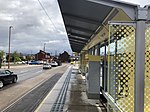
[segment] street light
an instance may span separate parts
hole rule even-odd
[[[44,43],[44,53],[45,51],[45,47],[46,43]]]
[[[8,70],[10,67],[10,44],[11,34],[11,30],[13,27],[14,26],[9,26],[9,36],[8,34],[9,38],[9,42],[8,55]]]

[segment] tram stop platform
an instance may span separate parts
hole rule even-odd
[[[99,100],[89,99],[87,98],[86,91],[86,83],[85,76],[82,76],[78,69],[78,65],[73,65],[75,66],[70,66],[60,79],[53,88],[50,92],[45,98],[36,110],[35,112],[106,112],[106,110]]]

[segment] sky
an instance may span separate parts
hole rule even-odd
[[[150,5],[150,0],[119,0],[117,1],[122,1],[131,3],[141,5],[139,6],[144,7],[146,5]]]
[[[39,52],[40,48],[42,51],[44,47],[44,43],[46,43],[45,46],[45,51],[51,53],[62,53],[64,50],[68,52],[71,52],[70,46],[66,35],[64,26],[58,6],[56,0],[40,0],[48,15],[49,16],[47,16],[37,0],[0,0],[0,50],[4,50],[6,53],[8,50],[8,32],[9,26],[14,26],[11,30],[11,52],[15,51],[25,53],[35,53]]]
[[[57,0],[40,0],[42,4],[47,13],[47,16],[46,14],[42,8],[39,2],[38,3],[39,0],[0,0],[0,50],[5,50],[3,51],[8,52],[8,30],[10,26],[14,26],[11,30],[11,52],[15,51],[23,53],[32,54],[39,52],[39,50],[43,50],[44,46],[44,42],[45,44],[45,51],[51,53],[61,53],[64,51],[71,53],[71,49],[69,43],[62,18],[58,5]],[[150,4],[150,0],[122,0],[122,1],[139,4],[143,6],[146,4]]]

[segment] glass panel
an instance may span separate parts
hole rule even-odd
[[[98,55],[97,52],[97,47],[95,50],[95,54],[93,55]]]
[[[145,55],[145,97],[144,102],[145,100],[144,105],[144,112],[150,112],[150,28],[149,26],[146,30],[146,43],[145,48],[146,48],[145,52],[146,50]]]
[[[135,30],[133,26],[125,25],[110,25],[110,36],[109,40],[108,57],[109,62],[108,69],[109,76],[108,79],[108,84],[109,86],[108,91],[109,95],[112,97],[112,100],[122,112],[134,112],[134,83],[135,65]]]
[[[104,46],[100,48],[100,56],[104,56],[105,54],[105,47]]]

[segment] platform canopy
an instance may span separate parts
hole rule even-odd
[[[107,0],[85,0],[58,0],[58,1],[63,18],[66,30],[71,47],[74,52],[80,52],[83,48],[94,36],[100,30],[99,27],[104,26],[118,13],[118,11],[117,9],[113,7],[113,3],[115,3],[117,8],[118,6],[118,4],[127,7],[127,9],[127,10],[130,8],[134,9],[135,6],[137,6],[137,5],[133,5],[120,2],[113,1],[109,0],[106,1],[110,1],[107,3],[104,2]],[[97,1],[99,2],[100,1],[102,3],[97,3]],[[131,14],[132,16],[133,18],[133,14]],[[131,11],[130,11],[131,13],[133,12]],[[130,6],[128,7],[126,6]]]

